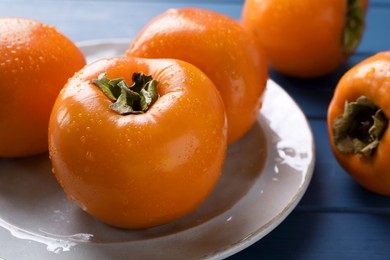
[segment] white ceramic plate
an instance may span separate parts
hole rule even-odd
[[[269,79],[264,99],[264,104],[252,129],[241,139],[229,147],[222,177],[212,195],[193,213],[173,223],[148,230],[129,231],[112,228],[97,221],[85,213],[67,199],[51,172],[51,166],[47,154],[21,159],[0,159],[0,258],[9,259],[92,259],[179,259],[220,259],[231,255],[249,246],[263,237],[279,225],[294,208],[302,197],[310,181],[313,172],[315,156],[313,138],[309,124],[298,106],[286,92],[273,81]],[[89,62],[98,58],[122,55],[129,44],[129,40],[108,40],[79,43]]]

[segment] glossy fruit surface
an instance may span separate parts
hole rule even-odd
[[[388,121],[390,117],[390,52],[381,52],[366,59],[349,70],[339,81],[328,109],[328,132],[333,153],[340,164],[355,180],[368,190],[384,195],[390,195],[390,162],[389,158],[390,150],[390,134]]]
[[[280,72],[292,76],[306,78],[322,76],[335,70],[344,63],[355,50],[360,42],[365,26],[365,14],[368,2],[364,0],[323,0],[319,1],[307,0],[246,0],[243,8],[241,20],[243,25],[255,36],[259,45],[264,48],[271,67]]]
[[[182,61],[158,59],[122,58],[104,59],[88,65],[71,79],[58,97],[52,112],[49,128],[49,137],[50,153],[55,175],[70,199],[75,201],[81,208],[105,223],[122,228],[146,228],[170,222],[191,212],[206,198],[213,189],[221,173],[227,147],[227,131],[225,110],[220,95],[211,81],[197,67]],[[125,105],[112,105],[122,102],[120,97],[114,103],[95,83],[104,84],[106,78],[113,80],[110,84],[131,86],[134,79],[133,73],[142,73],[153,78],[158,98],[149,107],[142,111],[119,113],[115,111],[118,106],[127,109]],[[126,86],[123,92],[130,92]],[[150,87],[149,80],[145,86]],[[141,107],[135,104],[132,108]]]
[[[222,14],[203,9],[192,8],[170,9],[156,17],[145,26],[135,38],[127,52],[127,56],[151,58],[173,58],[186,61],[200,68],[213,82],[218,89],[224,102],[228,120],[228,143],[232,143],[242,137],[251,127],[256,119],[259,110],[261,106],[261,99],[266,86],[266,82],[268,78],[266,60],[261,50],[257,49],[253,39],[236,20]]]
[[[0,126],[0,157],[15,157],[31,155],[47,151],[47,129],[50,113],[56,97],[69,78],[78,70],[82,68],[85,64],[84,56],[72,41],[52,27],[36,21],[23,18],[0,17]]]

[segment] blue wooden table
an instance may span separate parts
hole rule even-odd
[[[316,163],[313,177],[310,185],[302,200],[290,215],[278,227],[265,237],[246,249],[230,257],[234,259],[390,259],[390,198],[379,196],[364,190],[353,181],[336,162],[330,149],[326,127],[326,111],[335,86],[343,73],[356,63],[377,52],[390,49],[390,2],[386,0],[371,0],[367,17],[367,27],[362,41],[357,51],[343,67],[330,75],[318,79],[302,80],[286,77],[272,71],[269,76],[286,89],[291,96],[297,101],[308,118],[314,134],[316,149]],[[135,1],[127,0],[56,0],[31,0],[27,1],[17,0],[0,0],[0,16],[18,16],[34,18],[56,27],[74,41],[78,42],[87,40],[111,38],[128,38],[133,36],[153,17],[171,7],[195,6],[214,10],[228,15],[234,18],[239,18],[243,2],[242,0],[220,0],[216,1],[196,0],[166,0]]]

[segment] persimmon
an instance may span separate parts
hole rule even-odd
[[[148,59],[123,57],[100,60],[85,67],[68,82],[55,102],[49,124],[49,152],[55,176],[70,199],[75,201],[81,208],[104,223],[121,228],[146,228],[167,223],[179,218],[193,211],[208,195],[213,189],[221,173],[227,147],[227,124],[223,102],[216,88],[210,79],[196,67],[186,62],[168,59]]]
[[[57,95],[70,77],[85,65],[85,60],[82,53],[72,41],[53,27],[37,21],[24,18],[0,17],[0,133],[0,157],[16,157],[33,155],[47,151],[48,144],[47,139],[48,132],[47,130],[50,113]]]
[[[205,9],[193,8],[182,8],[180,9],[171,9],[159,15],[150,21],[139,33],[134,39],[126,52],[127,56],[150,58],[172,58],[184,60],[200,68],[213,82],[218,89],[224,102],[228,120],[228,143],[232,143],[242,137],[251,127],[255,121],[261,105],[261,100],[266,84],[268,76],[267,63],[261,48],[256,47],[254,40],[236,20],[225,15]]]
[[[328,109],[328,130],[331,147],[334,154],[337,160],[340,164],[355,180],[365,188],[378,194],[390,196],[390,162],[389,158],[390,150],[390,133],[389,129],[390,107],[390,51],[378,53],[368,58],[357,64],[345,73],[338,83]]]
[[[253,33],[258,43],[265,51],[271,67],[277,71],[290,76],[305,78],[322,76],[332,72],[342,65],[355,50],[360,42],[365,28],[365,16],[368,0],[323,0],[319,1],[307,0],[246,0],[242,12],[241,19],[243,26]]]

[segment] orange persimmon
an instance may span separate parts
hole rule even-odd
[[[74,76],[66,85],[56,101],[51,115],[49,127],[49,151],[55,176],[64,189],[70,199],[75,201],[82,209],[103,222],[122,228],[146,228],[170,222],[191,212],[206,198],[213,189],[221,173],[227,147],[227,124],[223,102],[215,86],[205,74],[189,63],[168,59],[148,59],[124,57],[120,58],[103,59],[88,65]]]
[[[32,155],[47,151],[47,129],[50,113],[56,97],[69,78],[86,64],[83,54],[72,41],[52,27],[37,21],[24,18],[0,17],[0,24],[0,144],[0,157],[16,157]]]
[[[390,195],[390,134],[388,120],[390,117],[390,51],[379,53],[368,58],[350,69],[340,80],[335,90],[334,95],[328,109],[328,129],[331,147],[336,158],[342,167],[359,183],[368,190],[384,195]]]
[[[245,0],[241,20],[244,27],[253,33],[258,43],[265,51],[271,67],[277,71],[290,76],[305,78],[323,76],[335,70],[342,65],[355,50],[360,42],[365,26],[365,15],[368,4],[367,0],[267,0],[260,1],[253,0]]]
[[[150,58],[173,58],[187,61],[201,69],[212,80],[219,91],[224,102],[228,120],[228,143],[232,143],[242,137],[251,127],[256,119],[259,110],[261,106],[261,99],[268,79],[267,63],[261,49],[257,49],[253,39],[237,21],[225,15],[208,10],[195,8],[184,8],[180,9],[171,9],[161,14],[148,23],[134,39],[126,52],[127,56]]]

